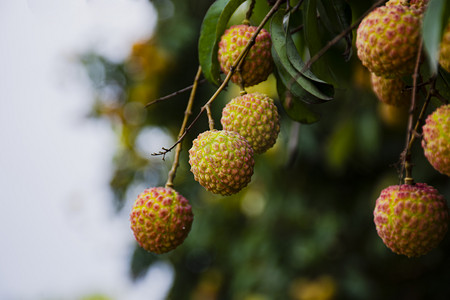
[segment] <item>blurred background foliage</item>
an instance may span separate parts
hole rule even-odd
[[[439,247],[424,257],[412,259],[397,255],[386,248],[376,233],[372,214],[376,198],[384,187],[399,183],[399,156],[405,145],[406,111],[381,105],[371,90],[369,75],[354,54],[347,64],[338,63],[340,78],[346,85],[336,89],[336,100],[316,106],[322,116],[320,122],[310,125],[302,125],[289,119],[277,102],[282,117],[280,136],[274,148],[256,158],[256,165],[251,184],[237,195],[228,197],[216,196],[206,191],[194,180],[189,168],[187,151],[196,135],[208,129],[206,115],[202,116],[185,138],[179,168],[174,182],[176,190],[190,200],[195,217],[191,233],[182,245],[168,254],[156,255],[146,252],[137,246],[130,260],[130,277],[139,278],[156,261],[169,262],[174,268],[174,282],[167,299],[230,299],[255,300],[278,299],[450,299],[450,240],[448,235]],[[96,91],[91,116],[107,120],[117,135],[117,146],[110,183],[117,209],[122,209],[126,203],[132,203],[139,192],[138,187],[164,186],[173,158],[171,152],[163,160],[144,151],[140,145],[151,145],[158,150],[162,147],[170,147],[176,139],[184,114],[188,92],[145,108],[148,102],[191,85],[198,66],[197,43],[202,19],[213,0],[154,0],[153,4],[159,13],[155,33],[146,41],[137,41],[128,59],[121,64],[113,63],[94,53],[86,53],[81,58]],[[450,186],[447,178],[434,170],[425,159],[420,146],[418,142],[413,148],[414,177],[417,182],[425,182],[437,188],[449,200]],[[212,106],[216,125],[219,130],[221,110],[227,101],[240,93],[237,86],[231,84]],[[199,88],[193,111],[195,115],[216,89],[204,82]],[[276,99],[276,84],[272,75],[269,80],[248,90],[263,92]],[[355,19],[371,6],[372,1],[349,1]],[[265,1],[258,1],[252,20],[256,25],[269,9]],[[236,14],[229,23],[240,23],[244,11]]]

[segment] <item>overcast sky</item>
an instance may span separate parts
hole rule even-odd
[[[76,64],[76,55],[91,49],[118,62],[127,56],[132,43],[149,37],[156,20],[155,12],[147,0],[0,0],[0,238],[0,299],[76,299],[92,293],[101,293],[116,299],[162,299],[170,286],[172,271],[169,265],[161,264],[152,269],[142,281],[134,285],[128,278],[129,257],[134,243],[128,221],[128,210],[118,215],[114,213],[108,187],[115,137],[105,122],[85,119],[93,99],[84,70]]]

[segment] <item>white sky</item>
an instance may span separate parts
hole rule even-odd
[[[117,61],[125,58],[133,42],[150,36],[156,20],[155,12],[147,0],[0,0],[0,273],[0,299],[76,299],[92,293],[103,293],[115,299],[163,299],[171,283],[172,271],[170,266],[161,264],[150,270],[146,277],[136,284],[131,283],[128,277],[129,258],[134,243],[128,221],[128,210],[118,215],[113,212],[108,186],[115,138],[105,122],[84,119],[93,100],[84,71],[73,62],[76,54],[92,49]]]

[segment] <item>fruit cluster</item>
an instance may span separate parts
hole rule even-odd
[[[207,190],[215,194],[230,195],[237,193],[250,182],[254,169],[254,155],[263,153],[275,144],[280,128],[280,123],[278,111],[272,99],[261,93],[252,93],[242,95],[231,100],[223,109],[221,121],[223,129],[206,131],[200,134],[193,142],[189,154],[189,161],[194,178]],[[130,215],[131,228],[137,241],[141,247],[148,251],[159,254],[171,251],[182,243],[189,233],[193,219],[191,207],[186,199],[170,187],[155,187],[146,190],[136,199]],[[256,37],[255,42],[247,53],[238,72],[231,77],[231,81],[239,85],[243,88],[254,85],[266,80],[272,71],[273,65],[271,54],[271,40],[270,35],[264,28]],[[219,44],[218,57],[221,68],[224,73],[228,73],[256,30],[256,27],[247,25],[236,25],[226,30],[223,35]]]
[[[381,102],[385,105],[399,108],[408,111],[412,91],[406,89],[404,78],[413,74],[420,49],[422,20],[429,0],[390,0],[383,6],[376,8],[363,19],[358,28],[356,41],[357,53],[362,63],[371,73],[371,80],[373,91]],[[447,205],[445,200],[434,188],[422,183],[412,183],[391,186],[383,190],[376,202],[374,213],[374,220],[378,234],[386,245],[394,252],[411,257],[417,257],[425,254],[437,246],[446,233],[449,218]],[[443,105],[427,117],[423,130],[422,146],[426,157],[430,163],[436,170],[445,175],[450,176],[450,105]],[[446,28],[441,45],[440,62],[441,66],[448,71],[450,58],[449,52],[450,46],[450,25]]]
[[[254,162],[254,155],[264,153],[275,144],[280,128],[279,114],[273,100],[264,94],[255,92],[250,94],[244,94],[233,99],[223,108],[221,122],[223,130],[211,130],[200,134],[193,142],[192,147],[189,151],[189,161],[194,178],[207,190],[214,193],[224,195],[231,195],[237,193],[249,183],[253,174]],[[271,42],[270,34],[263,28],[257,35],[254,43],[243,60],[240,72],[231,76],[231,81],[241,85],[242,87],[254,85],[266,80],[272,71]],[[240,55],[256,30],[256,27],[248,25],[235,25],[225,31],[220,40],[218,54],[218,59],[222,70],[227,74]]]

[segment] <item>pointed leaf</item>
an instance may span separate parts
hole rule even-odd
[[[317,78],[311,73],[307,71],[308,77],[303,74],[292,65],[287,55],[286,42],[286,33],[283,24],[283,16],[284,12],[280,10],[274,16],[271,22],[272,54],[274,61],[280,76],[280,80],[282,80],[285,87],[296,97],[307,103],[321,103],[333,99],[334,90],[332,86],[327,84]],[[314,80],[310,78],[316,78]]]
[[[344,0],[321,0],[317,2],[317,6],[320,16],[320,20],[324,25],[327,30],[334,36],[339,34],[346,29],[351,26],[352,18],[352,14],[350,5]],[[346,44],[346,48],[343,54],[346,62],[349,60],[352,54],[352,33],[351,31],[344,37]]]
[[[218,0],[211,5],[206,14],[203,20],[201,28],[198,46],[199,60],[205,78],[212,84],[219,85],[220,81],[220,68],[217,56],[218,46],[221,36],[225,30],[228,22],[232,15],[236,10],[245,0]]]

